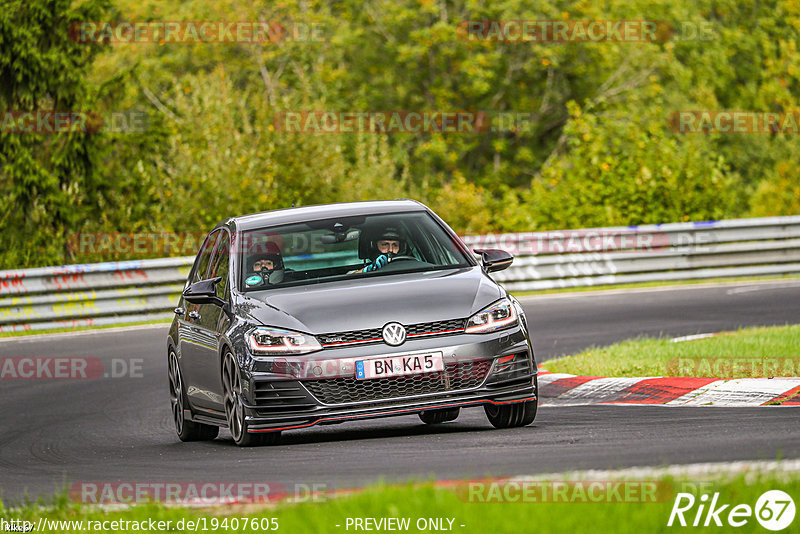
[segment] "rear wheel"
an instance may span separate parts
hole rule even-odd
[[[455,420],[460,415],[460,408],[456,406],[456,408],[429,410],[419,413],[419,418],[426,424],[439,424]]]
[[[277,444],[280,440],[280,431],[256,434],[248,432],[247,424],[244,415],[244,408],[242,400],[242,388],[241,377],[236,359],[231,352],[227,352],[224,359],[222,373],[224,393],[224,404],[229,430],[234,441],[239,446],[244,447],[257,446],[267,444]]]
[[[184,442],[195,441],[212,440],[217,437],[219,431],[218,427],[194,422],[186,420],[184,415],[185,399],[182,376],[178,360],[175,353],[172,349],[169,354],[168,366],[170,389],[170,397],[173,419],[178,437]]]
[[[484,406],[485,412],[490,423],[496,428],[510,428],[526,426],[534,421],[536,415],[538,404],[536,399],[531,401],[502,405],[495,405],[493,404]]]

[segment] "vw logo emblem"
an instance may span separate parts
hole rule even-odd
[[[382,333],[383,340],[389,345],[394,346],[402,345],[406,338],[406,330],[401,324],[394,322],[386,324],[383,328]]]

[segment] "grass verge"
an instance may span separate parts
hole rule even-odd
[[[755,327],[720,334],[714,337],[674,343],[669,339],[642,338],[624,341],[607,347],[588,349],[581,353],[547,361],[543,365],[548,371],[581,375],[617,377],[656,376],[687,376],[721,378],[783,377],[800,376],[800,324],[776,327]]]
[[[194,509],[156,504],[140,505],[118,511],[108,511],[72,502],[64,495],[48,508],[30,504],[20,509],[0,509],[3,520],[25,520],[37,526],[44,516],[42,532],[86,532],[90,522],[129,521],[170,521],[170,527],[162,530],[181,531],[208,531],[265,532],[264,525],[278,525],[277,531],[288,534],[357,532],[348,518],[408,518],[408,532],[430,531],[429,519],[439,520],[446,530],[462,533],[520,533],[607,532],[638,534],[642,532],[665,532],[672,529],[666,526],[679,492],[695,496],[695,505],[683,514],[690,526],[698,511],[701,494],[718,495],[717,505],[730,504],[720,518],[727,528],[727,514],[735,505],[744,504],[754,510],[760,496],[767,491],[780,489],[796,499],[800,494],[800,475],[796,472],[751,473],[747,474],[705,476],[700,480],[668,476],[651,476],[637,480],[609,477],[605,480],[568,479],[510,484],[487,480],[469,482],[450,488],[437,487],[432,484],[372,487],[356,493],[315,502],[289,503],[267,506],[241,505],[204,509]],[[765,532],[754,514],[737,532]],[[140,532],[144,530],[125,523],[115,524],[114,532]],[[590,484],[599,483],[601,489],[592,491]],[[645,484],[656,491],[642,491]],[[561,494],[553,491],[559,485],[563,488]],[[777,514],[780,505],[770,504]],[[678,530],[696,530],[689,526]],[[703,512],[699,525],[706,519]],[[417,528],[424,522],[428,528]]]

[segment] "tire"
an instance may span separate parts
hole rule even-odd
[[[212,440],[217,437],[219,431],[219,427],[189,421],[185,419],[184,410],[187,405],[183,384],[182,375],[177,357],[174,350],[170,350],[168,358],[168,368],[170,391],[170,397],[171,405],[176,432],[180,440],[185,442],[196,441],[203,441]]]
[[[484,406],[485,413],[489,421],[494,427],[499,429],[521,427],[531,424],[534,420],[537,412],[538,400],[530,401],[498,406],[493,404]]]
[[[434,424],[438,424],[453,421],[460,415],[460,407],[455,408],[431,410],[424,411],[419,413],[419,417],[423,423],[431,425]]]
[[[227,352],[223,361],[222,376],[223,382],[225,411],[229,430],[234,441],[239,447],[248,447],[280,443],[280,431],[256,434],[248,432],[247,424],[244,417],[244,409],[242,401],[242,394],[241,375],[235,358],[231,352]]]

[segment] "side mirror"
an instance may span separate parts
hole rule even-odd
[[[514,258],[513,255],[505,251],[496,249],[475,249],[474,252],[482,255],[482,265],[487,272],[495,272],[503,270],[509,267],[512,263]]]
[[[186,301],[193,304],[213,304],[222,307],[227,303],[216,295],[216,284],[222,280],[221,276],[211,279],[199,281],[192,284],[183,292],[183,296]]]

